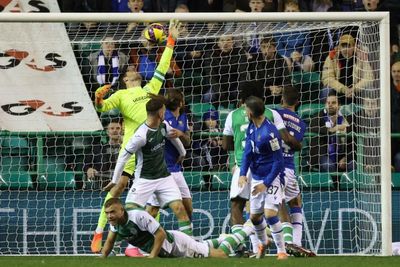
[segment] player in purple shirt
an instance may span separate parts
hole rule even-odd
[[[183,111],[184,107],[184,96],[179,90],[173,89],[168,89],[166,97],[167,101],[164,122],[168,124],[173,128],[171,132],[173,138],[178,136],[185,147],[189,147],[191,142],[190,133],[187,116]],[[183,175],[181,162],[177,162],[180,154],[170,141],[167,140],[165,146],[165,161],[166,161],[168,170],[174,178],[180,190],[183,204],[190,219],[191,219],[193,210],[191,193]],[[147,211],[155,217],[157,214],[160,207],[156,197],[154,195],[148,202]]]
[[[279,213],[282,224],[284,239],[286,246],[287,252],[295,256],[316,256],[313,252],[302,248],[301,239],[302,241],[303,220],[301,195],[297,176],[295,172],[295,168],[294,157],[295,151],[283,142],[282,146],[284,161],[284,177],[285,181],[284,194],[284,202],[288,204],[290,209],[290,218],[287,210],[286,205],[282,205]],[[295,112],[295,108],[299,100],[299,93],[297,89],[288,86],[283,89],[282,96],[282,108],[276,110],[281,116],[286,128],[290,135],[294,136],[298,142],[302,142],[307,126]]]

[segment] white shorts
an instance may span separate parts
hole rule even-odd
[[[230,188],[230,199],[233,199],[239,197],[248,200],[250,197],[250,191],[252,175],[249,169],[247,174],[248,182],[245,186],[241,187],[239,187],[239,183],[238,185],[240,174],[240,167],[236,166],[232,179],[231,185]]]
[[[170,175],[167,177],[153,180],[149,179],[140,178],[136,178],[133,183],[131,188],[128,193],[125,203],[133,203],[140,206],[140,207],[144,207],[151,196],[155,194],[159,202],[161,207],[167,206],[170,202],[178,200],[182,200],[180,191],[172,175]]]
[[[279,206],[282,202],[283,196],[283,189],[278,175],[273,182],[270,187],[268,187],[265,191],[254,196],[252,194],[250,197],[250,210],[251,214],[263,214],[265,209],[270,209],[278,211]],[[251,183],[251,191],[253,191],[253,187],[264,182],[261,180],[255,180],[253,179]]]
[[[284,198],[286,202],[288,202],[295,198],[300,194],[300,190],[297,177],[296,178],[295,172],[293,169],[285,168],[284,173],[285,184],[284,189]]]
[[[182,172],[171,172],[171,174],[173,177],[180,191],[180,192],[182,199],[192,199],[191,194],[188,186]],[[153,194],[148,201],[147,204],[154,207],[160,207],[157,197],[155,194]]]
[[[174,236],[174,243],[169,243],[168,241],[164,241],[162,248],[169,252],[171,255],[175,257],[194,258],[198,258],[209,257],[210,250],[208,244],[197,241],[191,237],[179,231],[171,230],[173,231],[167,231]]]

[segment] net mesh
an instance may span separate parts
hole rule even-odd
[[[321,254],[358,253],[378,254],[381,250],[380,186],[379,91],[379,41],[378,22],[347,22],[249,23],[187,23],[175,47],[174,55],[161,94],[172,88],[179,88],[184,94],[192,140],[184,165],[184,175],[193,195],[194,213],[193,217],[194,235],[199,239],[212,238],[229,231],[229,192],[234,155],[221,148],[222,132],[227,115],[239,104],[238,88],[243,80],[256,80],[262,82],[265,89],[265,100],[268,107],[278,107],[281,100],[281,91],[284,86],[293,85],[302,93],[297,111],[308,127],[302,150],[296,155],[296,168],[303,194],[304,226],[303,245]],[[90,254],[90,239],[97,223],[97,216],[106,194],[100,190],[110,179],[119,148],[118,143],[110,145],[110,123],[121,116],[117,110],[98,115],[105,131],[45,132],[1,132],[0,179],[0,254]],[[125,87],[121,74],[132,68],[140,73],[144,84],[151,79],[162,52],[162,45],[150,45],[140,38],[146,23],[112,24],[94,23],[66,24],[66,30],[81,76],[68,79],[83,81],[86,89],[80,94],[88,94],[93,101],[95,90],[106,81],[113,82],[113,92]],[[114,48],[120,64],[116,73],[111,59],[103,81],[98,79],[98,53],[106,44]],[[331,112],[326,103],[331,99],[328,88],[335,88],[339,93],[337,110],[347,128],[337,132],[330,132],[333,126],[324,111]],[[167,229],[178,229],[176,221],[171,211],[162,211],[161,222]],[[203,115],[212,109],[218,111],[215,125],[203,122]],[[3,59],[8,59],[5,54],[12,47],[2,40],[1,45]],[[1,90],[0,97],[7,100],[13,92]],[[348,34],[347,44],[355,48],[345,46],[340,37]],[[57,47],[59,43],[55,41],[46,46]],[[59,83],[69,85],[67,79]],[[2,112],[7,110],[2,101]],[[16,76],[12,79],[30,79]],[[343,90],[355,92],[346,95]],[[123,130],[116,130],[115,136]],[[75,121],[82,124],[86,121]]]

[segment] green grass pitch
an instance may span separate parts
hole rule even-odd
[[[400,266],[400,257],[378,257],[368,256],[364,257],[352,256],[317,257],[313,258],[294,258],[292,257],[285,261],[278,261],[273,257],[267,257],[262,260],[241,258],[219,259],[149,259],[144,259],[121,257],[111,257],[105,260],[96,257],[70,256],[56,256],[52,257],[34,256],[0,256],[0,266],[9,267],[43,267],[47,266],[56,267],[83,267],[87,266],[100,267],[106,266],[119,267],[131,266],[138,267],[212,267],[256,267],[260,266],[267,267],[277,267],[281,266],[296,267],[352,267],[373,267]]]

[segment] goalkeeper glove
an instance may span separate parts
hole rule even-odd
[[[95,93],[95,104],[97,108],[101,108],[103,104],[103,99],[110,89],[111,87],[110,83],[105,85],[97,89]]]
[[[169,47],[173,47],[175,44],[175,42],[179,35],[181,30],[182,24],[178,21],[180,20],[172,19],[170,20],[169,29],[169,34],[167,40],[167,46]]]

